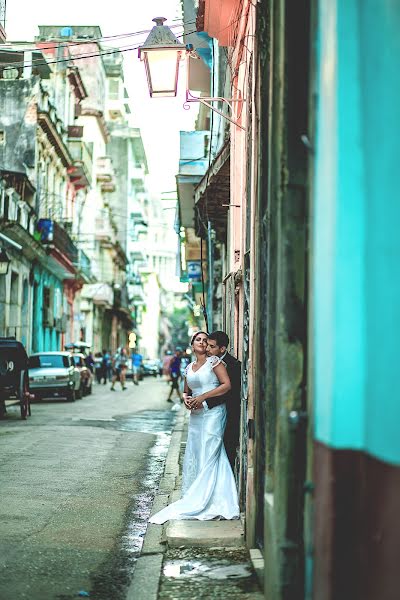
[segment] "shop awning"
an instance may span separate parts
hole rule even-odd
[[[210,221],[218,239],[223,242],[226,238],[228,210],[228,206],[230,202],[230,144],[228,140],[222,148],[213,161],[208,170],[196,187],[194,193],[194,198],[198,213],[204,226]]]

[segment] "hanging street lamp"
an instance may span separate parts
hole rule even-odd
[[[150,95],[152,97],[171,97],[176,96],[177,92],[179,61],[182,59],[185,49],[185,45],[179,42],[170,29],[163,23],[167,20],[162,17],[152,19],[156,24],[151,31],[143,46],[139,48],[139,59],[144,62],[146,71]]]
[[[244,103],[243,97],[227,99],[223,97],[216,97],[194,96],[189,89],[189,72],[191,59],[201,59],[191,44],[186,45],[179,42],[168,26],[164,25],[166,19],[162,17],[152,19],[156,24],[152,29],[144,44],[138,50],[138,56],[145,65],[150,97],[173,97],[177,95],[179,64],[181,60],[186,59],[186,94],[184,108],[188,109],[191,102],[199,102],[215,112],[241,129],[245,130],[235,115],[233,103]],[[230,115],[214,106],[214,103],[224,103],[229,107]]]

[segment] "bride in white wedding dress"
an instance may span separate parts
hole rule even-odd
[[[155,514],[148,520],[152,523],[161,524],[169,520],[194,519],[202,520],[223,519],[235,519],[239,517],[238,497],[232,470],[223,443],[223,438],[226,422],[226,407],[224,403],[211,409],[204,403],[202,408],[191,409],[187,442],[183,466],[182,498]],[[197,332],[193,337],[191,343],[196,360],[188,365],[185,374],[185,391],[184,398],[186,407],[190,408],[192,400],[187,394],[189,388],[198,405],[208,398],[223,395],[229,391],[231,386],[226,368],[218,357],[206,357],[207,336],[206,332]]]

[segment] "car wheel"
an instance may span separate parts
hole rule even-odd
[[[74,402],[76,398],[75,394],[75,390],[73,389],[70,390],[69,389],[66,395],[67,399],[67,401],[72,402]]]

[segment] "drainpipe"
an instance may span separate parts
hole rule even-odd
[[[207,293],[208,297],[207,301],[208,309],[208,321],[210,333],[213,331],[213,294],[214,272],[214,259],[213,232],[211,228],[211,223],[209,220],[207,223],[207,238],[208,260],[208,291]]]

